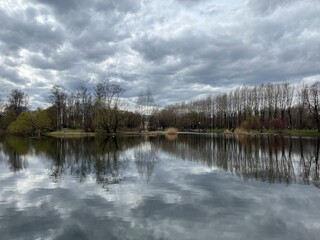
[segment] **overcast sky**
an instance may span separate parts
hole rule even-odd
[[[150,0],[0,0],[0,95],[7,96],[12,89],[18,88],[28,93],[32,107],[43,105],[53,84],[60,84],[70,91],[83,84],[91,90],[97,82],[108,78],[119,83],[126,90],[123,97],[132,102],[140,91],[149,86],[160,106],[187,100],[192,100],[227,91],[237,86],[286,81],[292,83],[320,80],[320,0]]]

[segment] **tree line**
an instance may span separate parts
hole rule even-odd
[[[75,129],[82,129],[86,131],[93,131],[100,129],[108,133],[113,133],[120,129],[133,129],[134,127],[144,125],[140,122],[144,119],[143,113],[128,111],[120,108],[120,97],[124,90],[119,84],[114,84],[107,80],[100,82],[95,86],[93,91],[89,91],[85,86],[81,86],[73,91],[68,93],[64,87],[60,85],[54,85],[50,90],[47,99],[50,104],[49,108],[39,108],[33,111],[29,111],[29,96],[24,92],[18,89],[12,90],[7,99],[0,99],[0,129],[9,133],[30,134],[34,134],[48,131],[52,131],[66,128]],[[145,105],[146,103],[142,101],[140,104]]]
[[[240,87],[228,93],[223,93],[216,96],[211,96],[205,99],[189,102],[184,102],[171,105],[158,112],[156,117],[159,125],[164,127],[174,126],[180,129],[190,130],[201,129],[233,129],[237,128],[254,129],[258,130],[265,129],[316,129],[320,132],[319,100],[320,96],[320,81],[313,84],[303,84],[296,86],[288,83],[274,84],[263,84],[259,86],[245,87]]]
[[[178,103],[159,109],[156,104],[150,89],[141,92],[136,99],[136,106],[134,110],[124,109],[121,105],[120,98],[124,90],[120,85],[107,80],[97,83],[92,92],[83,85],[68,93],[62,85],[56,85],[51,88],[47,99],[50,104],[49,108],[39,108],[33,111],[29,111],[29,98],[26,93],[18,89],[12,90],[8,97],[0,99],[0,130],[13,133],[32,134],[67,128],[89,131],[103,130],[108,133],[114,133],[120,130],[136,130],[145,131],[174,127],[183,130],[233,129],[237,128],[254,129],[258,130],[265,129],[316,129],[320,132],[319,100],[320,94],[320,83],[295,85],[287,83],[240,87],[229,92],[209,97],[195,101]]]

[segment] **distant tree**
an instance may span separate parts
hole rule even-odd
[[[93,130],[93,104],[92,95],[85,86],[81,86],[78,88],[68,96],[67,103],[67,108],[68,122],[70,127],[75,128],[81,128],[85,130]]]
[[[27,112],[23,112],[19,115],[15,121],[10,124],[8,128],[8,132],[14,134],[39,134],[44,131],[49,131],[54,129],[54,125],[49,116],[49,110],[44,110],[38,109],[35,111]]]
[[[11,123],[15,121],[17,117],[15,112],[10,110],[5,110],[3,113],[1,118],[0,119],[0,129],[2,130],[6,130]]]
[[[23,112],[27,111],[28,109],[28,95],[25,93],[17,89],[13,89],[5,102],[3,98],[0,102],[0,129],[5,130],[6,130],[11,123],[15,121],[18,116]]]
[[[124,90],[120,85],[111,83],[107,80],[97,84],[95,88],[94,96],[94,100],[95,124],[103,129],[109,133],[116,132],[119,126],[120,118],[119,99]]]
[[[140,121],[141,119],[140,126],[140,130],[144,129],[145,131],[149,131],[150,120],[154,115],[158,109],[151,91],[148,87],[145,91],[141,91],[136,101],[136,110],[140,116]]]
[[[9,133],[18,134],[30,134],[33,132],[32,121],[31,123],[30,113],[26,112],[24,112],[20,114],[16,120],[9,125],[8,130]]]
[[[301,85],[299,85],[297,89],[297,107],[296,105],[297,111],[296,117],[297,119],[297,127],[301,129],[303,129],[305,126],[305,114],[307,110],[306,109],[306,101],[308,90],[307,85],[303,84]]]
[[[4,111],[5,105],[4,101],[0,95],[0,130],[2,130],[2,123]]]
[[[65,121],[64,122],[65,119],[67,103],[67,99],[68,95],[65,89],[60,85],[54,85],[51,90],[49,98],[49,100],[52,104],[55,113],[56,121],[56,128],[58,129],[62,129],[64,125]]]
[[[81,118],[81,127],[86,130],[90,130],[89,129],[93,130],[93,102],[91,93],[89,93],[88,89],[84,86],[80,86],[80,87],[78,90],[77,98],[79,102],[79,107]]]
[[[318,132],[320,132],[320,114],[319,116],[320,111],[319,107],[320,101],[320,82],[317,82],[307,88],[306,103],[309,111],[313,117],[315,121],[317,126]]]
[[[8,111],[12,111],[18,116],[23,112],[28,110],[28,102],[29,98],[27,94],[24,92],[17,89],[13,89],[10,94],[6,105],[6,110]]]
[[[130,130],[137,129],[139,127],[140,121],[140,116],[136,113],[129,111],[121,111],[121,117],[123,121],[123,127]]]
[[[294,98],[295,89],[293,85],[289,85],[288,83],[284,83],[283,86],[283,98],[285,102],[285,106],[283,110],[287,109],[287,111],[289,119],[289,128],[291,129],[293,127],[292,114],[292,106]]]
[[[0,95],[0,117],[2,115],[5,107],[5,103],[2,97]]]
[[[41,109],[37,109],[36,111],[30,112],[30,114],[29,116],[33,132],[33,134],[38,132],[39,133],[52,130],[55,128],[54,123],[50,117],[50,110],[48,109],[43,110]]]

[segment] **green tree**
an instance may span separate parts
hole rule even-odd
[[[36,109],[38,110],[31,112],[29,116],[30,118],[31,124],[33,129],[33,133],[37,133],[35,132],[41,133],[41,132],[53,130],[55,126],[54,123],[50,117],[50,113],[51,114],[49,109],[44,110],[40,109]]]
[[[44,110],[38,109],[38,110],[31,112],[25,112],[21,113],[15,121],[10,124],[8,128],[8,132],[14,134],[31,134],[33,135],[37,133],[38,134],[45,131],[49,131],[54,129],[54,124],[51,119],[49,114],[50,114],[49,110]]]
[[[11,123],[15,121],[17,117],[15,112],[10,110],[5,110],[3,113],[1,118],[0,119],[0,129],[5,130],[6,130]]]
[[[30,113],[26,112],[22,112],[15,121],[10,124],[8,128],[8,132],[14,134],[30,134],[33,132],[32,121],[31,123]]]

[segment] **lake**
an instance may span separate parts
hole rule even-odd
[[[320,139],[308,138],[295,138],[276,136],[256,136],[250,137],[215,135],[180,135],[176,138],[163,136],[146,138],[142,137],[100,138],[36,138],[0,137],[0,239],[127,239],[256,239],[287,239],[308,240],[319,239],[320,231],[320,208],[319,153]]]

